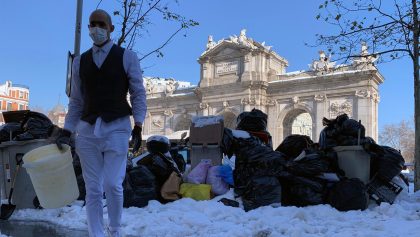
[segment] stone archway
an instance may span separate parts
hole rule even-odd
[[[179,131],[185,130],[189,130],[192,122],[192,116],[189,114],[183,114],[178,117],[177,122],[174,128],[174,132]]]
[[[292,134],[297,134],[306,135],[313,139],[313,134],[314,130],[313,125],[313,119],[310,113],[304,109],[300,108],[295,108],[297,109],[290,110],[285,116],[282,123],[283,131],[283,139],[288,136]]]

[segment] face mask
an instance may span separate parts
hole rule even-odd
[[[100,45],[107,41],[108,39],[108,33],[106,29],[104,29],[97,27],[93,27],[89,28],[89,34],[93,41],[96,45]]]

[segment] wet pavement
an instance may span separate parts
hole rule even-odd
[[[54,225],[45,222],[41,222],[15,221],[10,220],[8,221],[0,221],[0,230],[1,234],[6,235],[12,237],[81,237],[88,236],[87,231],[69,229],[67,228]]]

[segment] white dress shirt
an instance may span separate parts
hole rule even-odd
[[[80,56],[78,56],[73,60],[72,73],[72,84],[68,107],[68,112],[66,116],[64,128],[72,132],[76,131],[78,135],[100,137],[106,136],[110,133],[115,131],[130,132],[131,128],[130,116],[126,116],[107,123],[99,116],[93,125],[81,120],[84,102],[81,90],[81,82],[79,74],[80,62]],[[129,81],[129,90],[130,98],[134,120],[137,123],[143,123],[146,113],[147,108],[146,101],[146,94],[143,83],[142,73],[137,55],[133,51],[125,49],[123,57],[123,66]],[[100,48],[93,44],[92,51],[94,63],[100,68],[102,65],[114,43],[110,41]]]

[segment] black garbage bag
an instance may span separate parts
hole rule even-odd
[[[48,117],[41,113],[29,111],[25,116],[25,119],[23,120],[21,125],[24,132],[24,133],[20,134],[16,136],[15,140],[21,141],[23,140],[40,139],[44,139],[48,138],[53,127],[53,123],[51,121]]]
[[[367,189],[362,181],[358,179],[354,178],[352,179],[345,179],[338,182],[330,189],[327,200],[330,205],[340,211],[359,210],[364,210],[368,207],[369,197],[367,191]]]
[[[295,206],[302,207],[312,205],[324,204],[325,202],[327,192],[326,189],[326,181],[316,178],[308,178],[296,176],[290,176],[289,178],[285,179],[281,182],[283,190],[282,195],[282,206]]]
[[[178,168],[181,173],[184,173],[186,168],[186,163],[183,156],[177,152],[179,151],[178,148],[174,147],[172,149],[171,147],[170,153]]]
[[[232,131],[229,129],[225,128],[221,147],[222,151],[230,157],[235,154],[236,158],[235,163],[235,169],[233,173],[235,192],[237,196],[242,196],[247,189],[247,185],[254,176],[270,176],[279,177],[290,174],[285,170],[286,160],[285,155],[279,152],[273,151],[270,147],[263,145],[262,141],[254,136],[250,136],[249,138],[242,138],[234,137]]]
[[[126,174],[125,179],[123,183],[124,193],[124,200],[123,207],[143,207],[147,206],[150,200],[155,200],[158,198],[157,194],[161,190],[156,186],[155,177],[151,171],[147,167],[140,165],[129,170]]]
[[[249,112],[242,112],[237,118],[237,124],[236,129],[240,130],[251,131],[266,131],[267,125],[267,118],[268,118],[267,114],[266,114],[260,110],[254,108]]]
[[[328,157],[323,157],[323,152],[318,152],[314,150],[306,149],[303,157],[297,160],[289,161],[287,164],[287,170],[294,175],[298,176],[313,177],[317,176],[329,171],[330,163],[328,160]]]
[[[323,125],[326,126],[320,133],[319,142],[321,149],[330,148],[336,146],[343,146],[358,145],[358,138],[363,139],[365,138],[365,129],[363,125],[359,122],[353,119],[350,119],[347,114],[342,114],[333,119],[330,120],[326,118],[323,118]]]
[[[295,158],[304,150],[309,148],[313,145],[313,141],[311,140],[309,136],[303,135],[294,134],[286,137],[283,141],[276,149],[276,151],[282,152],[284,154],[290,159],[294,159]]]
[[[371,178],[377,176],[387,182],[390,181],[402,171],[405,162],[403,157],[400,152],[393,148],[386,146],[380,146],[375,144],[371,144],[365,147],[371,156],[370,171]]]
[[[138,167],[139,166],[143,166],[147,167],[147,169],[151,171],[154,176],[155,176],[156,184],[160,188],[169,177],[172,172],[175,171],[176,173],[176,169],[172,163],[175,163],[172,159],[171,157],[167,157],[163,155],[154,154],[150,154],[145,157],[137,162]]]
[[[250,179],[246,186],[246,192],[243,194],[242,199],[245,212],[259,207],[268,205],[278,203],[280,204],[281,200],[281,196],[282,190],[279,180],[275,177],[271,176],[255,176]]]
[[[11,122],[0,126],[0,142],[2,142],[12,140],[18,135],[22,133],[23,131],[21,127],[21,124],[17,122]]]

